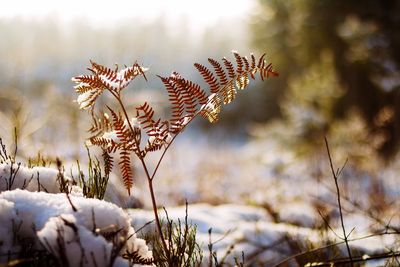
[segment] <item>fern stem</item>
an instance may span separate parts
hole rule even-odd
[[[155,218],[157,230],[160,236],[164,250],[167,255],[168,261],[170,261],[170,255],[169,250],[162,231],[157,209],[157,204],[154,191],[152,180],[153,179],[156,172],[155,171],[151,177],[141,152],[139,144],[136,138],[134,138],[135,144],[137,146],[139,153],[137,153],[137,155],[142,165],[146,175],[148,182],[149,189],[151,197],[153,211]],[[109,90],[114,97],[115,97],[119,104],[122,110],[127,121],[129,127],[132,133],[134,133],[134,129],[131,123],[127,112],[121,98],[120,99],[120,95],[110,90]]]
[[[155,168],[150,178],[151,182],[153,180],[164,157],[169,148],[173,142],[179,134],[178,132],[178,134],[174,135],[172,139],[168,145],[167,145],[159,159]]]
[[[193,116],[187,123],[187,124],[183,126],[181,130],[176,134],[173,137],[169,143],[168,143],[159,159],[155,168],[152,174],[150,179],[153,180],[164,157],[166,153],[174,141],[177,137],[191,122],[195,118],[196,118],[199,113],[200,112],[196,112]],[[207,103],[210,102],[209,100]]]

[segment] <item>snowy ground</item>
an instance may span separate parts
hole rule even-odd
[[[245,263],[249,265],[261,263],[271,266],[283,261],[291,255],[307,251],[311,248],[306,246],[312,244],[322,247],[323,242],[338,243],[333,249],[341,251],[345,257],[345,248],[342,240],[332,232],[323,232],[314,228],[303,226],[298,226],[288,223],[280,223],[274,222],[272,217],[263,209],[250,206],[229,204],[214,206],[206,204],[194,204],[189,206],[188,214],[189,222],[197,225],[197,239],[203,247],[206,259],[208,255],[210,242],[221,259],[231,249],[227,258],[228,262],[233,263],[235,258],[241,259],[243,251],[245,256]],[[383,252],[397,240],[392,236],[378,236],[364,239],[365,233],[363,233],[353,233],[350,239],[361,239],[350,242],[354,249],[358,251],[354,254],[365,257],[371,254]],[[156,230],[153,223],[142,228],[145,224],[153,220],[153,212],[133,209],[128,211],[133,223],[133,227],[144,232]],[[168,215],[170,219],[184,221],[186,206],[168,208]],[[303,264],[308,263],[299,257],[297,260]],[[294,259],[288,262],[297,267]],[[341,230],[337,228],[335,232],[341,235]],[[357,218],[348,218],[354,222]],[[210,227],[212,231],[211,237],[209,233]],[[376,260],[373,264],[377,264]]]
[[[336,194],[327,159],[320,158],[312,162],[301,161],[291,153],[284,152],[271,143],[251,143],[237,147],[221,144],[211,153],[201,154],[213,148],[200,141],[195,146],[181,142],[176,150],[172,151],[162,168],[155,184],[159,203],[166,206],[171,219],[184,221],[186,206],[179,206],[186,198],[189,203],[188,216],[190,222],[197,225],[197,239],[203,248],[207,260],[209,243],[221,258],[230,250],[227,260],[232,263],[235,257],[240,259],[243,251],[248,265],[261,263],[273,266],[289,256],[334,242],[341,242],[342,231],[336,201]],[[34,238],[37,246],[43,246],[57,255],[57,233],[61,228],[66,234],[66,240],[80,240],[79,242],[65,243],[65,247],[72,251],[80,251],[79,244],[91,245],[93,253],[105,247],[111,250],[113,243],[100,233],[111,226],[123,228],[125,237],[139,228],[138,236],[154,229],[154,225],[142,226],[153,219],[153,214],[149,209],[147,192],[138,179],[133,198],[127,198],[115,177],[106,195],[108,202],[83,198],[80,189],[75,187],[69,196],[79,212],[74,212],[65,194],[61,194],[56,182],[58,170],[44,167],[29,168],[20,165],[11,191],[5,191],[10,174],[10,165],[4,162],[0,167],[0,235],[2,239],[0,254],[5,255],[18,247],[13,246],[12,232],[17,221],[22,223],[20,234],[27,238]],[[341,184],[344,216],[347,232],[351,232],[350,239],[361,239],[350,242],[357,255],[367,257],[373,254],[397,249],[397,235],[380,235],[367,238],[363,237],[399,226],[398,201],[399,188],[396,166],[381,172],[377,178],[385,177],[383,184],[375,184],[370,175],[358,172],[350,164],[343,173]],[[347,256],[343,243],[320,251],[320,259],[296,259],[304,263],[329,257],[333,251],[340,252],[337,256]],[[134,237],[128,242],[125,250],[140,248],[141,253],[147,257],[151,255],[142,239]],[[365,203],[371,206],[371,201],[391,203],[377,214],[363,209]],[[124,266],[125,262],[119,254],[115,266]],[[144,204],[144,209],[128,209],[140,202]],[[387,199],[379,199],[383,195],[378,195],[383,190]],[[87,266],[94,266],[93,261],[87,260]],[[71,260],[79,260],[70,253]],[[91,257],[83,253],[81,259]],[[93,210],[96,218],[93,225]],[[376,266],[376,262],[371,262],[371,266]],[[211,237],[208,229],[212,229]],[[3,256],[0,261],[6,261]],[[291,263],[296,266],[292,258]]]

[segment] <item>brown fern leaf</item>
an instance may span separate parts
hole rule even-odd
[[[140,75],[142,75],[147,82],[147,79],[145,75],[146,68],[144,68],[141,66],[136,62],[132,65],[134,66],[128,67],[126,68],[119,73],[120,77],[122,77],[125,82],[131,81],[131,80]]]
[[[108,132],[112,130],[112,123],[107,113],[101,112],[100,115],[95,115],[92,111],[91,116],[92,114],[92,119],[91,128],[89,128],[88,132],[90,132],[94,136],[98,136],[104,133],[104,132]]]
[[[265,63],[266,65],[265,56],[266,54],[264,53],[259,59],[258,61],[257,68],[261,69],[264,68]]]
[[[171,133],[175,134],[179,132],[196,114],[199,108],[199,105],[203,105],[207,103],[207,96],[204,90],[197,84],[191,81],[184,78],[177,72],[173,72],[171,76],[167,78],[164,77],[160,77],[165,86],[167,90],[169,95],[169,99],[172,105],[172,117],[170,121],[171,127]]]
[[[127,87],[133,79],[134,79],[138,76],[142,75],[147,82],[147,79],[145,75],[145,71],[148,69],[141,66],[136,62],[131,67],[127,67],[124,69],[118,72],[117,75],[118,89],[119,91]]]
[[[152,258],[145,258],[142,256],[141,255],[139,250],[137,249],[130,251],[128,250],[121,256],[125,259],[130,261],[129,262],[132,266],[137,264],[138,265],[154,265],[154,259]]]
[[[260,76],[262,80],[269,77],[279,75],[272,70],[272,64],[266,64],[265,55],[261,56],[256,65],[256,59],[252,53],[250,62],[246,57],[240,56],[238,52],[233,51],[236,63],[236,70],[232,62],[225,58],[222,59],[225,69],[215,59],[208,59],[209,63],[213,66],[216,73],[219,79],[217,86],[213,85],[214,90],[210,92],[221,96],[221,98],[212,98],[206,105],[202,107],[201,114],[213,122],[217,120],[217,117],[221,107],[219,104],[222,97],[222,99],[224,104],[230,104],[235,98],[237,93],[236,89],[244,90],[249,84],[249,76],[254,80],[256,72],[260,72]],[[208,73],[208,69],[197,63],[197,68],[205,74],[201,74],[211,79],[212,75]],[[212,111],[212,107],[216,107],[214,111]],[[225,74],[225,70],[227,71],[227,75]]]
[[[72,80],[78,84],[74,86],[75,90],[79,95],[77,101],[81,109],[85,109],[92,108],[98,96],[100,96],[106,88],[102,82],[97,76],[91,75],[80,75],[82,76],[75,76]]]
[[[171,102],[172,117],[170,121],[172,127],[172,131],[179,131],[179,127],[178,125],[181,120],[183,117],[185,106],[180,93],[175,82],[172,79],[164,77],[158,76],[160,78],[164,85],[168,93],[170,104]]]
[[[242,58],[236,51],[231,52],[233,53],[236,60],[237,67],[236,71],[239,75],[240,74],[243,72],[243,65],[244,67],[243,63]]]
[[[190,86],[188,88],[188,85],[179,73],[175,72],[174,72],[170,79],[177,85],[177,89],[178,89],[183,101],[185,105],[185,109],[186,113],[190,116],[194,115],[196,111],[197,99],[198,101],[197,96]],[[195,85],[194,82],[193,85]]]
[[[89,140],[89,144],[91,145],[95,145],[101,147],[103,149],[109,149],[113,144],[112,145],[113,141],[111,139],[100,137],[90,137]]]
[[[220,97],[216,94],[211,94],[208,99],[208,103],[202,106],[200,110],[200,115],[209,120],[210,123],[214,123],[218,121],[218,116],[221,110],[222,101],[221,101]]]
[[[233,65],[232,62],[231,62],[224,57],[222,60],[225,66],[228,71],[228,77],[232,79],[236,77],[235,70]]]
[[[92,61],[90,61],[92,66],[92,67],[91,71],[95,73],[97,77],[104,82],[105,85],[110,82],[114,82],[117,81],[117,73],[118,67],[114,70],[99,64]]]
[[[272,63],[267,64],[266,60],[265,59],[265,54],[263,54],[260,58],[258,62],[257,67],[258,68],[260,72],[260,76],[263,81],[266,78],[279,76],[279,74],[273,70]]]
[[[264,78],[274,77],[279,76],[279,74],[273,70],[272,65],[271,63],[269,64],[260,70],[262,80],[264,80]]]
[[[154,139],[149,139],[146,145],[145,150],[147,152],[153,152],[159,150],[165,145],[165,141],[159,138],[152,138]]]
[[[93,88],[87,84],[80,82],[78,85],[74,86],[75,92],[79,94],[82,94],[93,90]]]
[[[154,114],[154,111],[152,107],[146,102],[144,104],[137,107],[136,106],[137,118],[145,131],[148,133],[147,130],[152,128],[155,122],[153,118]]]
[[[236,96],[236,90],[234,85],[232,81],[229,82],[224,70],[223,69],[219,62],[211,58],[207,59],[213,67],[220,81],[220,87],[219,92],[223,98],[223,102],[224,104],[228,104],[234,100]],[[235,77],[233,65],[229,61],[224,58],[224,65],[225,65],[227,69],[229,74],[229,78]]]
[[[124,149],[121,149],[119,155],[119,164],[124,184],[125,187],[128,191],[129,196],[130,194],[130,189],[132,188],[133,184],[133,173],[131,165],[131,157],[130,152]]]
[[[118,92],[127,87],[131,80],[135,77],[143,72],[140,66],[136,63],[131,67],[127,67],[119,72],[118,71],[118,64],[114,70],[109,68],[91,61],[92,67],[91,71],[98,77],[107,89],[116,92]]]
[[[208,60],[210,64],[214,67],[215,72],[217,75],[218,76],[220,85],[224,86],[224,85],[228,83],[228,80],[225,72],[219,62],[211,58],[208,59]]]
[[[247,57],[243,56],[245,57],[242,57],[242,61],[244,65],[244,70],[245,72],[249,72],[250,68],[250,65],[248,61]]]
[[[137,117],[141,125],[143,125],[143,128],[148,136],[149,136],[149,140],[155,139],[160,140],[162,141],[167,139],[169,132],[169,122],[167,121],[161,121],[161,118],[156,121],[153,120],[154,111],[149,105],[146,101],[144,104],[136,108],[137,112]]]
[[[132,141],[133,134],[130,129],[125,123],[126,122],[122,119],[122,115],[117,113],[109,107],[107,108],[110,110],[113,120],[113,128],[118,138],[122,143],[127,144]]]
[[[235,84],[231,81],[223,87],[221,88],[220,93],[223,98],[223,101],[224,105],[231,103],[236,97],[237,93],[237,91],[235,87]]]
[[[102,90],[106,89],[106,88],[100,79],[95,75],[81,75],[73,78],[72,81],[76,82],[78,84],[74,87],[77,93],[81,93],[81,91],[86,92],[92,90]],[[83,87],[90,87],[91,89],[89,90]]]
[[[149,130],[148,131],[148,135],[151,137],[164,137],[168,132],[168,122],[166,121],[161,122],[161,119],[159,119],[151,126],[153,127]]]
[[[184,83],[184,84],[187,89],[187,91],[191,92],[191,93],[195,99],[196,98],[198,104],[202,105],[206,103],[207,101],[207,95],[205,91],[197,84],[189,80],[183,78],[179,81],[182,83]]]
[[[98,97],[102,94],[103,90],[91,90],[79,95],[77,99],[77,101],[80,107],[80,109],[89,109],[93,107]]]
[[[160,149],[169,142],[172,137],[171,136],[169,128],[168,121],[161,122],[161,120],[157,120],[154,124],[152,128],[148,133],[149,137],[148,141],[146,145],[145,150],[146,152],[159,150]]]
[[[254,81],[255,77],[256,76],[254,76],[257,71],[256,64],[256,60],[254,54],[251,54],[251,62],[250,71],[250,75]]]
[[[239,75],[235,82],[237,88],[242,90],[246,88],[249,84],[249,79],[247,74],[246,74]]]
[[[190,114],[194,114],[192,110],[188,107],[190,107],[192,103],[197,103],[201,105],[207,103],[207,95],[205,91],[197,84],[191,81],[181,77],[174,77],[173,80],[178,84],[180,89],[181,89],[182,95],[184,100],[187,105],[186,110],[186,112]]]
[[[83,75],[72,78],[74,79],[72,80],[80,84],[75,86],[76,92],[80,94],[88,91],[101,89],[102,90],[107,89],[111,91],[118,92],[127,87],[132,80],[137,76],[142,75],[146,78],[144,73],[147,69],[141,66],[137,63],[134,63],[133,66],[124,68],[124,69],[118,72],[118,65],[113,71],[112,69],[91,61],[92,68],[88,68],[92,73],[92,75]]]
[[[102,155],[104,163],[104,171],[106,176],[109,176],[113,168],[113,164],[114,164],[113,158],[107,150],[108,149],[103,149]]]
[[[219,88],[218,82],[211,71],[206,67],[198,63],[195,63],[194,65],[200,73],[203,78],[205,81],[210,87],[211,94],[212,93],[217,93]]]

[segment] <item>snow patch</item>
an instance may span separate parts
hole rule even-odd
[[[144,240],[137,238],[134,230],[131,225],[131,219],[122,209],[115,205],[101,200],[93,199],[87,199],[81,196],[70,195],[70,199],[77,211],[74,211],[65,194],[53,194],[42,192],[31,192],[24,190],[17,189],[12,191],[6,191],[0,194],[0,238],[3,245],[0,248],[0,255],[8,255],[8,252],[17,253],[22,249],[12,241],[15,237],[32,240],[35,248],[45,249],[61,260],[67,259],[71,266],[79,266],[80,262],[85,266],[110,266],[109,262],[114,262],[113,266],[129,266],[128,261],[121,257],[122,253],[137,251],[142,258],[151,258],[152,254],[146,245]],[[124,246],[114,260],[112,256],[113,245],[121,241]],[[6,261],[8,257],[1,257],[0,262]]]
[[[56,180],[59,174],[59,170],[43,167],[36,167],[30,168],[23,166],[19,164],[11,164],[9,161],[4,163],[0,164],[0,191],[11,190],[19,188],[20,189],[24,189],[30,191],[45,191],[53,193],[60,193],[59,186],[59,182]],[[69,177],[65,175],[64,177],[67,182],[71,182],[73,180]]]

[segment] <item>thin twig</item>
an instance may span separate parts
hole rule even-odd
[[[341,245],[345,243],[344,241],[340,241],[340,242],[333,243],[320,247],[303,252],[292,255],[290,257],[286,258],[273,266],[274,267],[282,266],[286,266],[287,265],[283,265],[291,260],[301,256],[309,254],[313,254],[319,251],[337,246]],[[348,242],[351,242],[363,240],[375,237],[383,236],[388,235],[400,235],[400,232],[396,231],[382,231],[384,232],[376,233],[356,238],[350,239],[348,239]]]
[[[354,265],[352,259],[352,257],[350,247],[348,243],[348,236],[346,232],[342,210],[341,199],[340,194],[340,190],[338,182],[338,174],[340,175],[346,163],[344,165],[337,173],[335,173],[329,147],[328,141],[326,137],[325,138],[325,142],[329,160],[331,169],[335,184],[336,188],[337,198],[339,208],[340,218],[343,234],[343,239],[346,245],[347,250],[350,261],[351,266],[353,267]]]

